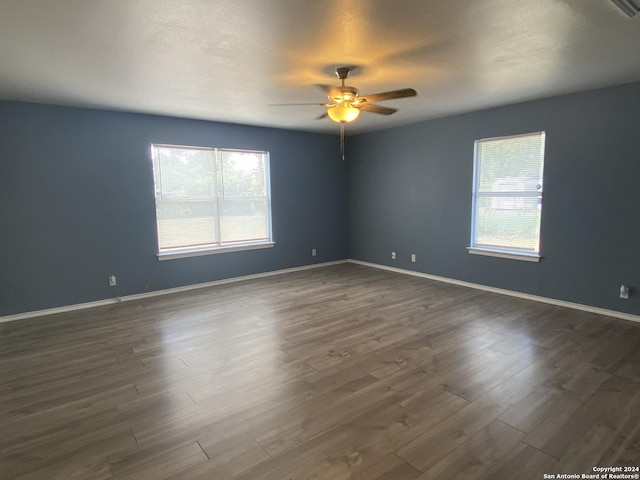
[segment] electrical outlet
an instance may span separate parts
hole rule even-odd
[[[619,296],[622,299],[628,299],[629,297],[629,287],[625,285],[621,285],[620,287]]]
[[[117,285],[117,280],[115,275],[112,275],[108,277],[109,286],[111,286],[112,287]]]
[[[396,252],[394,251],[392,252],[391,253],[391,259],[395,260],[396,258]]]
[[[416,262],[416,254],[411,254],[411,262],[414,263]]]
[[[317,251],[314,247],[311,251],[312,256],[316,256],[317,255]]]

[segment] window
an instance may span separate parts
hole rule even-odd
[[[477,140],[475,144],[473,203],[470,253],[489,255],[535,261],[540,261],[540,227],[543,187],[543,173],[545,138],[544,131],[530,134]]]
[[[160,145],[152,145],[152,152],[159,255],[159,259],[174,258],[227,251],[269,247],[273,245],[271,235],[269,177],[269,152]]]

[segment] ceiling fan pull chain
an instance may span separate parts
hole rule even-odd
[[[340,142],[342,159],[344,162],[345,158],[345,142],[344,127],[344,123],[340,123]]]

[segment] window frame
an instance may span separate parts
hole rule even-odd
[[[534,191],[511,191],[502,193],[498,192],[479,192],[478,183],[480,173],[478,166],[479,145],[483,142],[520,138],[532,136],[542,136],[542,160],[541,177],[544,177],[544,166],[546,150],[546,134],[544,130],[532,132],[503,136],[475,139],[474,147],[472,198],[470,245],[467,249],[469,254],[488,256],[532,262],[539,262],[542,257],[541,251],[542,247],[541,241],[542,235],[542,209],[544,194],[544,182],[541,183],[541,189]],[[539,216],[540,228],[538,234],[538,252],[515,247],[479,245],[475,243],[477,230],[477,205],[478,199],[483,197],[514,198],[528,197],[533,198],[540,198],[540,209]]]
[[[231,152],[254,153],[263,155],[264,167],[265,193],[268,239],[248,241],[227,242],[223,243],[219,236],[220,214],[219,206],[220,202],[218,191],[218,184],[214,185],[216,210],[214,214],[218,230],[216,237],[219,243],[167,248],[160,248],[160,225],[158,221],[157,198],[157,189],[155,173],[153,175],[154,209],[156,228],[156,237],[157,257],[159,261],[215,254],[269,248],[275,247],[275,243],[273,239],[272,222],[270,155],[268,151],[244,149],[238,149],[168,144],[158,143],[151,143],[150,148],[150,156],[153,169],[154,167],[156,148],[209,151],[215,155],[216,152]]]

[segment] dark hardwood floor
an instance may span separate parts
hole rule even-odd
[[[279,480],[542,479],[544,473],[591,473],[595,466],[636,466],[640,464],[640,324],[349,264],[343,264],[105,307],[0,324],[0,479],[88,479],[186,480],[205,479]]]

